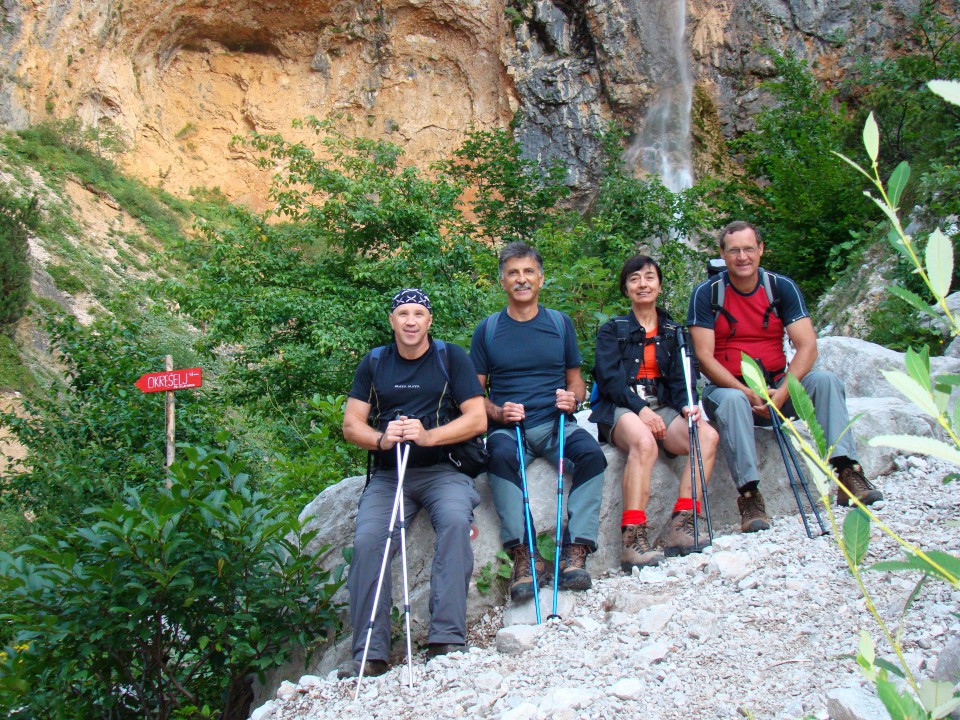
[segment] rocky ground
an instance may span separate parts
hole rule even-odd
[[[422,652],[414,658],[414,689],[407,688],[404,662],[383,676],[364,680],[358,701],[352,700],[356,682],[308,676],[282,686],[276,699],[253,711],[254,720],[398,720],[402,718],[496,718],[500,720],[598,720],[610,718],[766,718],[871,719],[888,717],[852,658],[862,629],[878,640],[878,655],[894,660],[832,537],[807,539],[798,516],[777,517],[772,530],[748,537],[730,528],[719,528],[714,545],[701,555],[674,559],[630,577],[611,575],[595,578],[593,590],[566,596],[562,620],[539,626],[512,624],[511,611],[493,613],[471,631],[472,650],[426,662]],[[960,641],[958,592],[941,582],[927,581],[904,617],[902,610],[918,579],[917,574],[872,572],[865,575],[878,612],[895,634],[903,616],[903,649],[908,665],[919,680],[939,674],[956,678]],[[877,516],[906,541],[958,554],[958,487],[940,480],[954,469],[931,459],[907,458],[897,472],[880,480],[887,502]],[[867,563],[901,556],[898,545],[874,526]]]

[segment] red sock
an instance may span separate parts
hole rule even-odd
[[[678,498],[674,507],[673,512],[675,513],[683,511],[688,511],[693,509],[693,498]],[[696,511],[699,515],[701,508],[700,503],[698,500]]]
[[[647,523],[647,518],[644,510],[625,510],[622,514],[621,526],[632,525],[642,525]]]

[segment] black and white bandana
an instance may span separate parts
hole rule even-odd
[[[423,291],[417,288],[406,288],[397,293],[392,299],[391,313],[399,306],[405,304],[419,304],[425,307],[428,311],[432,312],[431,304],[429,299]]]

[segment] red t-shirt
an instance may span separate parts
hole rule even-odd
[[[661,378],[661,373],[656,358],[656,339],[659,328],[654,328],[651,332],[646,335],[646,342],[643,349],[643,355],[637,375],[638,380]]]
[[[730,286],[725,294],[724,307],[737,321],[733,328],[723,312],[718,315],[715,322],[715,344],[714,357],[735,376],[741,376],[741,352],[746,352],[751,357],[760,360],[767,371],[780,371],[787,365],[784,350],[784,324],[772,311],[768,317],[768,328],[763,328],[764,316],[770,304],[762,285],[758,285],[754,292],[747,296],[742,295]]]

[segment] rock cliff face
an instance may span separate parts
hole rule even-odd
[[[263,207],[269,175],[256,168],[246,150],[230,146],[232,136],[254,130],[298,137],[289,127],[294,118],[344,116],[354,134],[387,138],[405,148],[409,161],[423,167],[458,145],[467,129],[513,126],[530,157],[563,160],[582,203],[589,199],[599,145],[596,133],[613,117],[637,129],[664,82],[671,82],[657,49],[663,38],[659,17],[679,0],[328,0],[280,3],[269,0],[36,0],[26,3],[3,0],[0,30],[0,125],[10,128],[76,115],[87,125],[121,130],[130,149],[121,163],[145,180],[180,194],[195,186],[220,187],[230,198]],[[765,101],[756,84],[771,72],[758,47],[789,49],[815,62],[816,73],[833,82],[858,58],[881,53],[915,10],[920,0],[895,0],[866,4],[852,0],[688,0],[687,5],[687,50],[696,84],[697,167],[704,169],[723,139],[749,128],[751,114]]]

